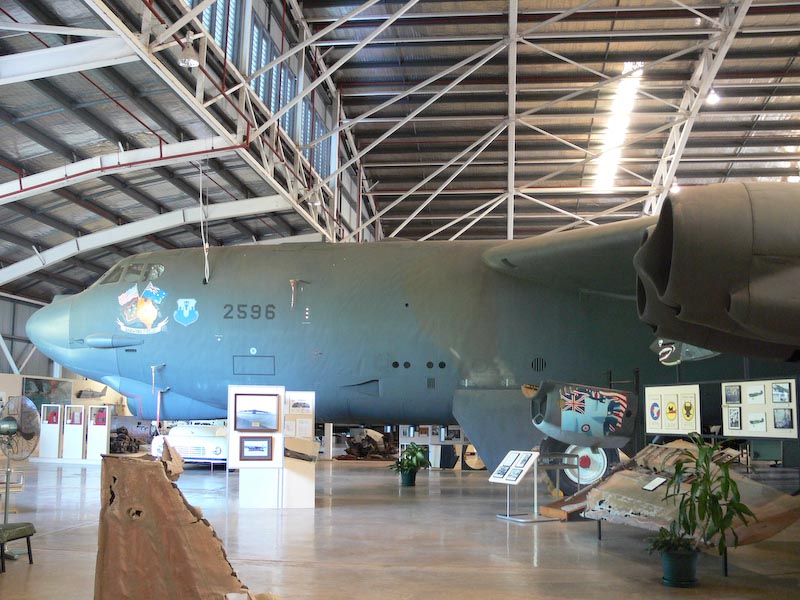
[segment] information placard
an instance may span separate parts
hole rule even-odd
[[[504,458],[488,479],[494,483],[502,483],[508,485],[518,485],[535,463],[539,456],[539,452],[513,450],[508,452]]]
[[[700,432],[701,425],[700,410],[700,385],[652,386],[645,388],[646,434],[684,435],[693,432]]]

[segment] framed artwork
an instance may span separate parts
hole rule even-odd
[[[92,407],[90,414],[91,424],[98,426],[105,426],[107,423],[107,409],[104,407]]]
[[[236,394],[234,407],[235,417],[234,430],[244,432],[279,432],[280,414],[280,406],[278,394]]]
[[[461,439],[461,429],[457,427],[447,427],[447,440],[460,441]]]
[[[240,439],[240,461],[271,461],[273,454],[273,439],[271,436],[259,437],[248,437],[242,436]]]
[[[28,377],[22,377],[23,391],[23,395],[27,397],[34,402],[37,410],[41,411],[44,404],[57,404],[66,405],[72,403],[72,382],[64,380],[48,378]]]
[[[793,429],[793,420],[792,409],[784,408],[773,408],[774,426],[775,429]]]
[[[82,425],[83,421],[83,406],[68,406],[65,421],[65,423],[72,425]]]
[[[419,435],[423,437],[426,437],[430,435],[430,428],[427,426],[420,426],[419,429]]]
[[[46,404],[42,408],[42,423],[46,423],[52,425],[58,425],[60,421],[60,405]]]
[[[765,392],[763,384],[759,384],[755,385],[749,385],[747,388],[747,404],[765,404]]]
[[[748,424],[748,431],[757,432],[767,432],[766,421],[766,413],[762,412],[757,413],[750,413],[747,418]]]
[[[789,382],[776,382],[772,384],[772,403],[790,403],[791,399],[791,390]]]
[[[431,435],[437,437],[440,435],[440,426],[436,425],[432,425],[434,426],[431,426]]]
[[[725,387],[725,402],[728,404],[741,404],[741,385],[729,385]]]
[[[741,407],[728,407],[728,411],[727,418],[728,416],[727,427],[728,430],[741,430]]]

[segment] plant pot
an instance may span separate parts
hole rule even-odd
[[[672,587],[691,587],[697,584],[696,573],[696,568],[699,555],[698,551],[663,551],[661,554],[663,575],[662,584]]]
[[[415,486],[415,483],[417,471],[400,471],[401,479],[401,486],[406,487]]]

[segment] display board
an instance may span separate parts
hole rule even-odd
[[[62,424],[62,406],[58,404],[43,404],[41,408],[41,427],[39,447],[39,458],[58,458],[60,451]]]
[[[504,458],[488,479],[493,483],[502,483],[508,485],[518,485],[524,478],[528,471],[532,468],[539,456],[539,452],[513,450],[508,452]]]
[[[645,421],[647,434],[685,435],[692,432],[700,433],[701,427],[700,385],[649,386],[645,388]]]
[[[723,382],[721,386],[722,404],[723,434],[727,436],[750,438],[798,438],[796,380],[789,378],[752,381],[739,381]]]
[[[65,406],[65,412],[63,432],[62,458],[67,459],[83,459],[85,438],[85,421],[84,417],[85,407],[79,404]]]
[[[87,421],[86,459],[91,460],[100,460],[102,455],[109,453],[111,412],[114,407],[103,405],[93,405],[89,407],[89,417]]]
[[[457,446],[471,443],[462,428],[458,425],[399,425],[399,443],[403,445],[413,442],[419,445],[450,445]]]

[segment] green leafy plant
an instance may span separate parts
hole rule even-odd
[[[678,500],[678,518],[670,524],[669,528],[661,528],[657,536],[649,540],[650,551],[677,551],[697,548],[702,545],[716,545],[720,555],[727,549],[727,533],[732,535],[734,548],[738,545],[738,538],[734,526],[738,520],[747,526],[749,517],[757,520],[753,512],[741,500],[737,482],[731,477],[729,465],[713,463],[713,457],[722,449],[718,443],[707,444],[698,434],[692,434],[690,438],[695,447],[681,450],[674,466],[674,472],[667,482],[665,499],[672,498]],[[717,535],[717,542],[711,541]]]
[[[410,442],[401,453],[399,458],[389,467],[396,472],[415,472],[423,468],[430,466],[430,462],[427,456],[427,448],[420,446],[415,443]]]

